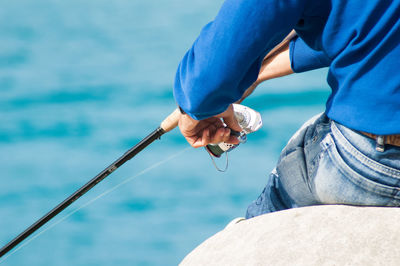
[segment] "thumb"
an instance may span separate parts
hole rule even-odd
[[[242,130],[242,129],[237,121],[237,120],[234,114],[233,107],[231,104],[226,111],[221,114],[221,116],[225,124],[231,129],[235,131],[241,132]]]

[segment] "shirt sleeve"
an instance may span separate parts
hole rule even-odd
[[[295,37],[290,43],[289,48],[291,67],[294,72],[299,73],[320,68],[327,67],[331,65],[331,59],[322,51],[317,51],[309,47],[300,37]]]
[[[226,0],[215,19],[204,27],[191,48],[187,52],[178,66],[174,86],[174,96],[177,103],[184,111],[192,117],[199,120],[221,113],[232,103],[240,99],[244,92],[257,78],[262,61],[265,55],[275,46],[294,28],[302,14],[306,0]]]

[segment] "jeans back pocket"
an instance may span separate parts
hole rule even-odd
[[[340,153],[337,145],[346,146],[345,148],[340,147],[340,150],[348,149],[349,142],[345,143],[332,136],[334,132],[329,134],[320,142],[323,147],[319,160],[318,168],[313,179],[315,194],[318,198],[321,204],[343,204],[373,206],[400,206],[400,188],[396,185],[397,179],[384,173],[375,170],[375,166],[380,164],[371,159],[365,160],[365,155],[361,153],[357,154],[355,146],[351,146],[352,152],[348,154]],[[392,179],[394,178],[395,182],[388,182],[388,178]]]

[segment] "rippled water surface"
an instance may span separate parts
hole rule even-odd
[[[143,1],[133,0],[97,1],[79,0],[2,1],[0,14],[0,246],[6,243],[89,180],[158,126],[164,117],[175,108],[171,89],[177,64],[204,24],[213,18],[222,2],[213,0],[153,0]],[[120,183],[148,168],[153,168],[80,210],[44,233],[4,261],[3,265],[176,265],[191,250],[208,237],[220,230],[233,218],[244,215],[247,205],[258,196],[264,186],[268,172],[273,168],[280,151],[294,131],[310,116],[324,110],[324,103],[329,93],[325,80],[326,71],[322,70],[267,82],[245,103],[261,112],[265,123],[263,129],[248,137],[248,142],[231,152],[229,170],[225,173],[217,173],[204,149],[187,149],[188,145],[176,130],[164,136],[105,180],[53,220],[51,224]],[[175,155],[169,162],[154,166]]]

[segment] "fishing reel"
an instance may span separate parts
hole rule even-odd
[[[231,130],[231,134],[237,137],[240,143],[236,144],[232,144],[223,142],[216,144],[208,144],[205,148],[210,155],[213,163],[217,170],[223,172],[227,170],[228,164],[228,153],[237,147],[242,143],[245,143],[247,140],[247,134],[254,132],[260,129],[262,125],[262,119],[260,113],[246,106],[238,104],[233,104],[234,115],[238,123],[242,129],[242,132],[232,131]],[[215,163],[214,158],[219,158],[225,153],[226,155],[226,164],[225,169],[221,170]]]

